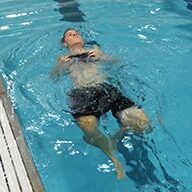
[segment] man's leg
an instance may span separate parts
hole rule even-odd
[[[112,145],[111,141],[100,132],[97,128],[97,124],[98,120],[97,117],[90,115],[88,116],[82,116],[78,118],[76,118],[76,120],[81,129],[83,130],[84,134],[83,138],[87,143],[92,145],[100,149],[105,153],[114,164],[116,171],[117,177],[118,179],[122,179],[124,176],[124,171],[121,165],[121,164],[114,155],[112,151]]]
[[[115,134],[113,138],[117,139],[121,137],[124,132],[129,130],[134,132],[135,133],[143,134],[144,133],[150,133],[152,130],[152,126],[151,128],[149,119],[145,113],[144,110],[139,108],[135,106],[129,108],[122,110],[124,111],[118,112],[116,114],[116,118],[119,120],[121,127],[120,131],[119,131]]]

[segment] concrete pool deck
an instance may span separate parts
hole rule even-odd
[[[18,121],[18,119],[11,104],[11,101],[8,96],[3,83],[1,75],[0,76],[0,192],[44,192],[45,190],[42,183],[28,148]]]

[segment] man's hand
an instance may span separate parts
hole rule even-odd
[[[69,56],[62,56],[60,57],[59,57],[57,61],[58,61],[59,64],[62,64],[69,61],[70,60]]]
[[[102,61],[113,64],[113,63],[117,63],[120,62],[119,59],[109,56],[104,54],[98,46],[95,46],[93,49],[88,52],[88,57],[94,57],[98,58]]]
[[[51,72],[50,76],[51,78],[58,77],[63,73],[70,64],[69,60],[70,62],[70,60],[69,56],[62,56],[58,57],[56,66],[55,66]]]
[[[102,51],[97,47],[95,47],[95,48],[89,51],[88,53],[88,57],[99,57],[99,58],[103,56],[104,55]]]

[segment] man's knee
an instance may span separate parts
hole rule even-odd
[[[149,119],[143,110],[139,108],[135,107],[130,107],[132,108],[128,108],[122,111],[117,113],[117,116],[123,127],[128,127],[133,129],[133,131],[140,132],[151,132],[151,128],[150,124]]]
[[[94,129],[96,128],[98,119],[96,119],[98,118],[92,115],[88,115],[90,116],[82,116],[76,119],[79,126],[83,129],[90,129],[88,130]]]

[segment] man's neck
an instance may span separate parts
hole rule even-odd
[[[70,49],[70,53],[73,54],[77,54],[81,53],[85,51],[85,48],[83,46],[78,45],[68,48]]]

